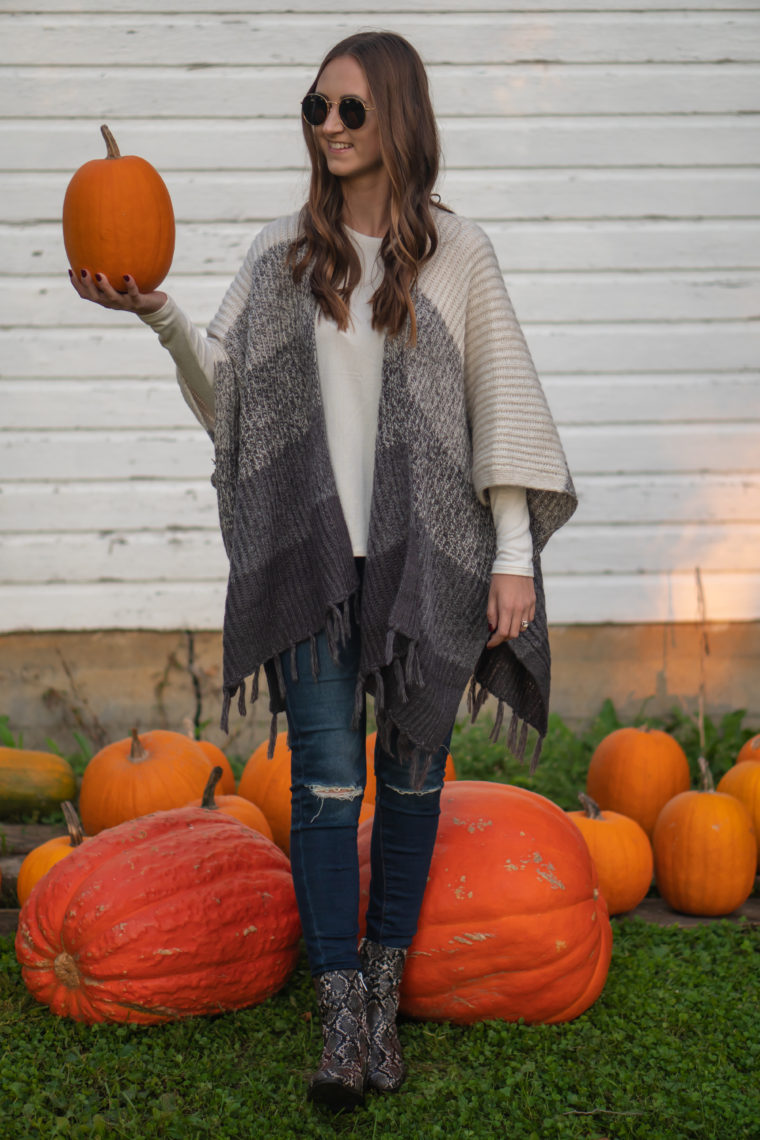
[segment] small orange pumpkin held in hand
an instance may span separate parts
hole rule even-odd
[[[173,258],[175,238],[175,225],[172,203],[167,187],[154,167],[144,159],[137,156],[122,156],[110,130],[104,123],[101,129],[107,148],[107,158],[88,161],[76,171],[68,186],[63,203],[63,232],[65,249],[73,272],[78,275],[86,268],[91,274],[103,273],[114,289],[123,291],[124,275],[132,275],[141,293],[154,291],[168,274]]]
[[[656,882],[659,892],[671,908],[682,913],[704,916],[719,916],[731,914],[746,901],[754,885],[757,855],[755,831],[747,808],[735,796],[715,791],[712,777],[704,757],[699,757],[703,789],[683,792],[665,804],[656,822],[653,837]]]
[[[650,840],[640,824],[623,814],[610,811],[602,812],[591,797],[578,793],[585,810],[568,812],[568,816],[580,830],[587,844],[598,873],[601,893],[607,904],[610,915],[617,915],[634,909],[645,897],[652,882],[653,870],[653,855]]]
[[[19,905],[23,906],[36,885],[56,863],[67,856],[85,840],[79,819],[73,805],[68,801],[64,801],[61,806],[67,826],[67,834],[49,839],[27,854],[20,867],[16,888]]]
[[[618,812],[636,820],[650,838],[660,810],[669,799],[692,786],[688,759],[679,743],[671,735],[659,730],[624,727],[611,732],[599,743],[592,756],[587,774],[586,793],[603,809]]]

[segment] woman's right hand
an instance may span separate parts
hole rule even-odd
[[[141,294],[132,276],[125,275],[124,280],[126,293],[117,292],[105,276],[98,273],[91,275],[86,269],[78,276],[69,268],[70,279],[77,293],[84,299],[100,305],[105,308],[145,315],[158,311],[167,302],[167,294],[161,291],[157,291]]]

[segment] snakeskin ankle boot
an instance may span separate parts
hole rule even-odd
[[[323,1050],[319,1069],[310,1077],[307,1098],[337,1110],[343,1108],[349,1109],[363,1105],[368,1053],[366,1008],[366,987],[359,970],[346,969],[326,972],[318,976],[315,981],[323,1039]]]
[[[388,947],[364,938],[359,947],[362,970],[367,989],[367,1017],[369,1041],[369,1056],[367,1074],[367,1087],[386,1092],[398,1091],[407,1073],[396,1026],[401,980],[408,950]]]

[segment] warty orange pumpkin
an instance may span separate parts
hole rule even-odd
[[[155,290],[168,273],[174,253],[175,229],[173,208],[167,187],[154,167],[143,158],[136,156],[122,156],[110,130],[105,124],[100,128],[107,148],[106,158],[88,161],[74,173],[66,191],[63,207],[63,232],[65,249],[73,272],[78,275],[85,268],[92,274],[99,272],[105,275],[115,290],[123,291],[124,275],[132,275],[141,293]]]
[[[687,757],[680,745],[673,737],[663,731],[647,728],[625,727],[608,734],[599,744],[592,755],[587,775],[586,792],[602,809],[618,812],[636,820],[650,837],[660,810],[670,798],[690,788],[691,778]]]
[[[633,910],[646,895],[652,883],[653,869],[653,855],[650,841],[645,831],[636,821],[622,814],[610,811],[602,812],[596,803],[583,792],[578,796],[584,810],[567,812],[568,817],[580,830],[588,846],[598,872],[600,889],[611,916]]]
[[[439,828],[417,932],[408,955],[401,993],[401,1011],[412,1017],[466,1024],[490,1018],[548,1023],[570,1020],[585,1011],[602,992],[609,968],[613,940],[607,909],[599,890],[597,873],[581,832],[558,806],[536,793],[507,785],[478,781],[447,782],[442,792]],[[368,900],[371,824],[359,827],[362,913]]]
[[[294,968],[299,950],[300,926],[288,859],[271,841],[229,816],[198,807],[156,813],[118,825],[87,841],[59,863],[41,880],[20,913],[15,946],[27,989],[56,1014],[87,1022],[129,1022],[148,1024],[242,1008],[265,1000],[282,986]]]
[[[202,795],[212,766],[196,742],[181,733],[164,730],[155,730],[140,734],[134,729],[131,737],[106,746],[90,759],[83,775],[79,799],[79,811],[85,831],[91,836],[125,821],[156,811],[185,806],[190,800]]]
[[[28,853],[24,859],[19,870],[16,889],[19,905],[23,906],[36,885],[52,867],[78,847],[85,839],[77,813],[72,803],[66,801],[61,805],[68,834],[49,839]]]
[[[742,803],[732,795],[714,791],[711,773],[701,757],[702,789],[680,793],[664,805],[655,825],[653,839],[656,884],[661,895],[674,910],[689,914],[715,916],[730,914],[746,901],[754,885],[757,856],[756,837],[750,814]]]

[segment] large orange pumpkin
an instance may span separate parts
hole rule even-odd
[[[660,893],[674,910],[689,914],[715,916],[730,914],[745,902],[753,888],[757,861],[757,844],[752,820],[744,804],[733,796],[713,790],[712,778],[704,760],[700,759],[703,776],[702,790],[687,791],[676,796],[663,807],[654,829],[653,842],[656,884]]]
[[[147,1024],[241,1008],[263,1001],[283,986],[298,960],[300,928],[289,862],[272,842],[229,816],[197,807],[158,813],[124,823],[90,839],[54,867],[36,886],[20,914],[15,948],[27,989],[56,1014],[87,1022],[132,1022]]]
[[[758,862],[760,866],[760,763],[749,761],[743,761],[736,764],[726,772],[719,782],[717,788],[718,792],[734,796],[741,801],[749,813],[755,830],[758,850]]]
[[[107,146],[107,157],[87,162],[75,172],[66,191],[63,207],[63,233],[66,252],[73,272],[78,275],[83,269],[104,274],[115,289],[123,291],[124,275],[132,275],[141,293],[155,290],[167,275],[173,258],[175,235],[174,215],[170,196],[165,184],[153,166],[139,156],[122,156],[108,127],[104,125],[100,128]]]
[[[217,786],[221,787],[223,774],[221,766],[217,765],[212,769],[202,798],[189,802],[188,807],[202,807],[208,810],[223,812],[273,840],[271,828],[264,814],[258,806],[246,798],[236,795],[215,794]]]
[[[459,781],[446,784],[442,794],[439,828],[418,928],[408,956],[401,994],[401,1010],[408,1016],[466,1024],[490,1018],[558,1023],[578,1016],[596,1000],[604,986],[611,958],[612,936],[606,905],[599,891],[597,873],[582,834],[562,810],[546,798],[524,789],[491,782]],[[369,881],[370,824],[359,828],[362,913],[367,907]]]
[[[250,800],[263,811],[271,827],[274,841],[287,855],[290,850],[291,799],[291,752],[287,744],[287,732],[277,734],[273,757],[269,760],[267,740],[259,745],[248,760],[238,785],[238,795]],[[360,811],[360,823],[374,815],[374,805],[365,798]]]
[[[98,752],[87,764],[80,789],[79,810],[85,832],[91,836],[127,820],[153,812],[183,806],[203,793],[211,768],[208,758],[195,741],[180,733],[157,729],[140,735],[134,729],[132,736],[107,746]]]
[[[604,810],[611,810],[635,819],[650,837],[660,810],[670,798],[690,788],[691,778],[687,757],[678,742],[667,733],[655,729],[627,727],[613,731],[600,742],[592,756],[587,774],[586,793]]]
[[[568,816],[580,830],[588,846],[598,872],[600,888],[611,916],[633,910],[646,895],[652,883],[653,867],[653,855],[650,841],[645,831],[636,821],[622,814],[609,811],[602,812],[594,801],[582,792],[579,797],[584,810],[568,812]]]
[[[66,801],[61,805],[67,828],[67,834],[49,839],[28,853],[24,859],[19,870],[16,888],[19,905],[23,906],[37,882],[55,865],[62,859],[66,857],[84,841],[81,824],[72,803]]]
[[[368,735],[366,741],[367,769],[367,779],[364,797],[364,803],[374,804],[376,796],[376,779],[374,765],[374,754],[377,735],[376,731]],[[457,779],[453,758],[449,752],[447,758],[444,777],[445,782]]]

